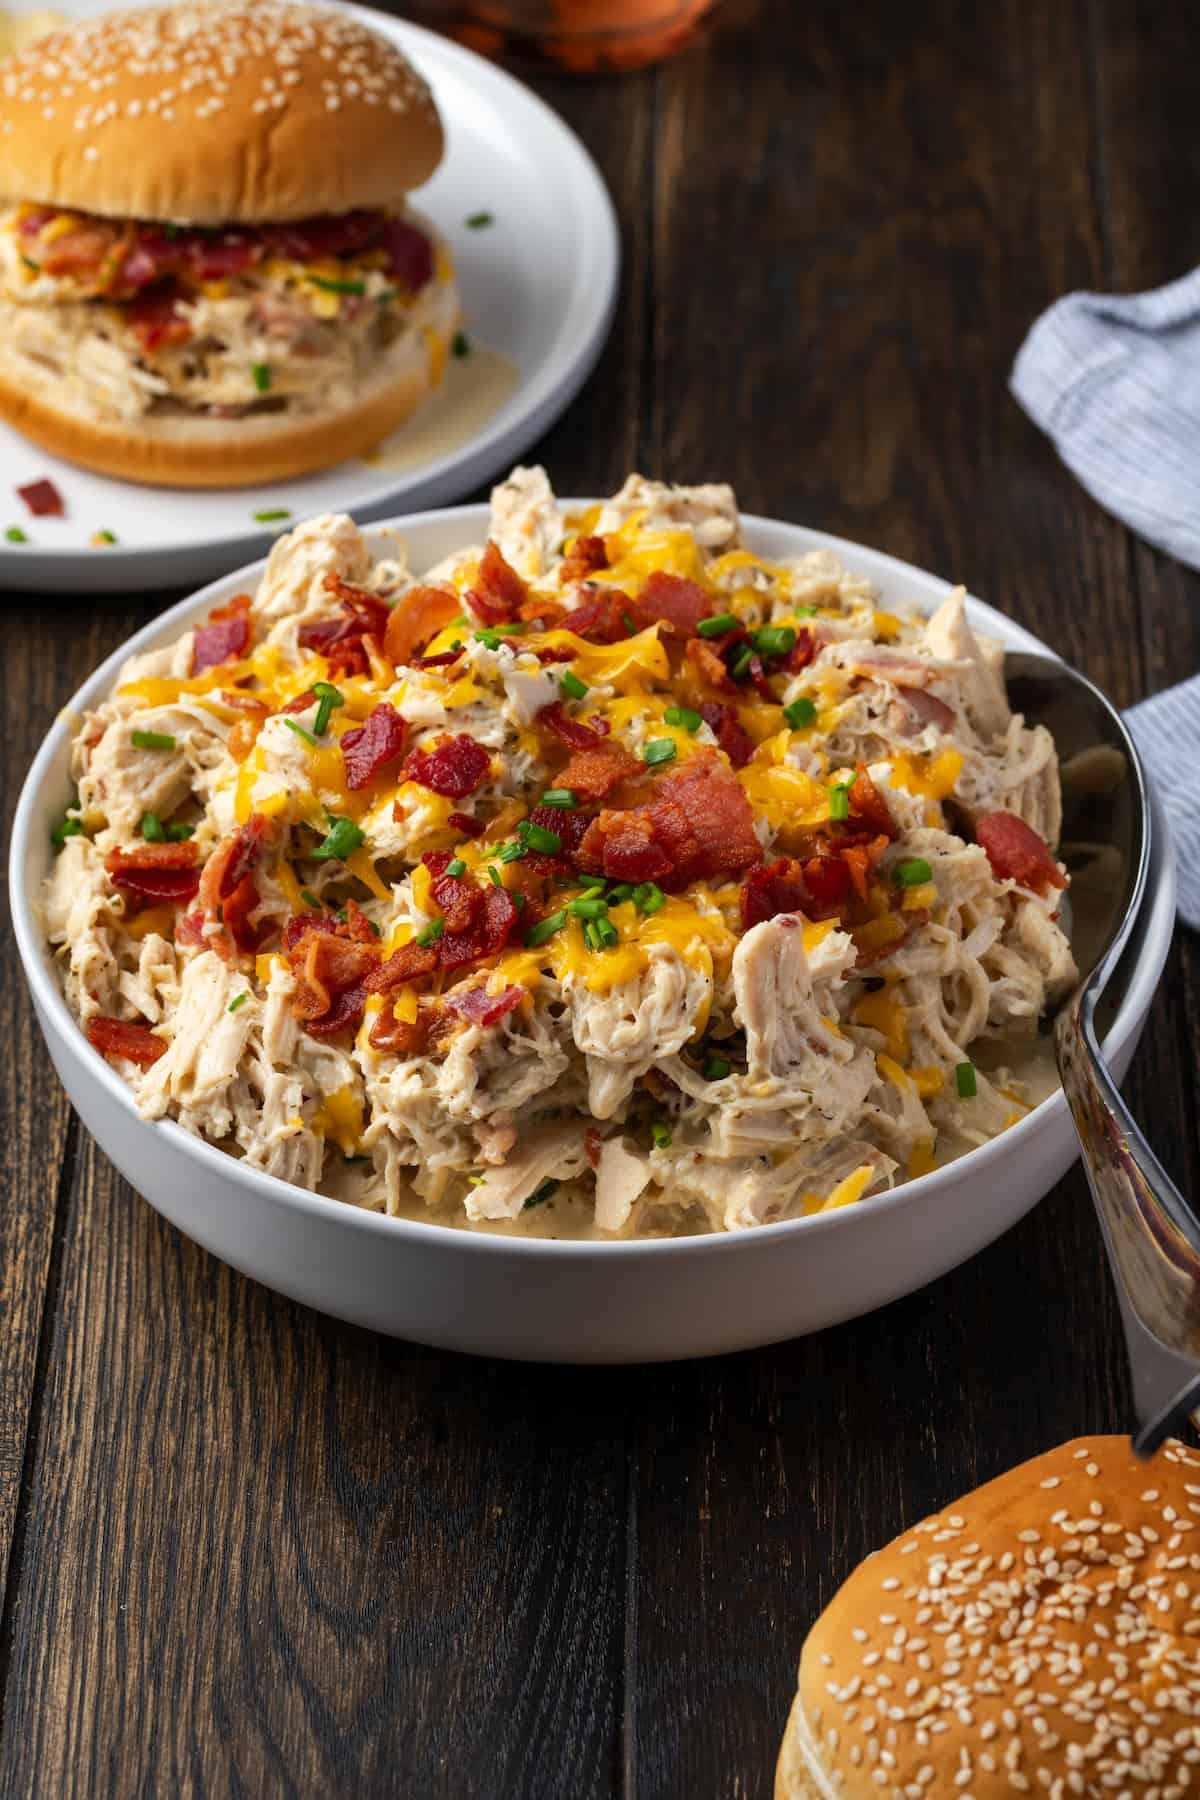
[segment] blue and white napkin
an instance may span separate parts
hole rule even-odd
[[[1034,324],[1016,359],[1011,380],[1012,393],[1033,421],[1049,435],[1063,460],[1097,501],[1144,539],[1200,570],[1200,269],[1160,289],[1124,298],[1077,292],[1056,303]],[[1179,910],[1186,923],[1200,930],[1200,675],[1133,707],[1126,718],[1168,815],[1179,864]]]

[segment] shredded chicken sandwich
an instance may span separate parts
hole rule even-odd
[[[256,595],[240,594],[169,646],[133,658],[73,742],[78,798],[62,823],[44,911],[69,1000],[91,1042],[129,1081],[144,1119],[172,1118],[260,1170],[363,1207],[477,1229],[614,1238],[737,1229],[849,1205],[997,1135],[1029,1109],[1038,1019],[1076,973],[1061,922],[1060,786],[1053,740],[1009,711],[999,646],[975,636],[959,589],[928,619],[880,609],[876,593],[825,550],[773,564],[746,548],[728,487],[675,488],[632,475],[615,497],[577,517],[564,515],[541,469],[518,469],[493,495],[489,539],[420,574],[408,570],[403,543],[379,561],[348,517],[320,517],[279,540]]]

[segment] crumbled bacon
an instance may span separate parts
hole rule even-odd
[[[695,674],[704,685],[723,691],[734,691],[735,685],[723,659],[711,642],[695,636],[687,642],[685,654]]]
[[[584,751],[596,748],[602,743],[605,734],[595,727],[598,721],[587,724],[568,715],[561,702],[555,702],[538,710],[536,721],[540,727],[550,732],[573,751]]]
[[[319,704],[319,697],[311,687],[293,698],[278,709],[280,714],[289,715],[302,713]]]
[[[522,988],[509,985],[496,994],[490,994],[484,985],[455,991],[445,996],[444,1005],[468,1023],[486,1029],[496,1024],[520,1006],[525,996]]]
[[[984,848],[993,871],[999,879],[1009,879],[1036,892],[1044,893],[1050,888],[1062,888],[1068,884],[1049,848],[1039,834],[1016,815],[1005,811],[997,811],[978,818],[975,830],[976,841]]]
[[[740,889],[739,902],[743,929],[747,931],[756,925],[783,913],[800,912],[811,902],[811,896],[804,880],[801,864],[794,859],[780,858],[768,864],[752,868],[746,876]]]
[[[485,780],[491,769],[491,755],[467,733],[441,739],[432,751],[415,750],[409,754],[403,766],[404,777],[448,798],[461,799],[475,791]]]
[[[410,590],[399,599],[388,615],[383,641],[386,654],[395,665],[410,666],[417,654],[462,610],[453,589],[423,584]]]
[[[251,953],[257,949],[263,928],[250,925],[249,916],[260,902],[252,871],[270,827],[262,814],[252,814],[247,823],[223,839],[210,854],[200,878],[199,897],[202,911],[208,919],[217,919],[224,929],[207,940],[227,962],[238,952]]]
[[[298,640],[301,647],[313,650],[325,656],[333,669],[340,669],[349,674],[367,674],[369,663],[363,640],[368,634],[384,640],[389,616],[387,607],[374,595],[344,581],[332,572],[324,578],[324,589],[337,595],[342,604],[341,615],[332,619],[308,622],[299,629]]]
[[[480,562],[476,585],[466,595],[467,606],[471,614],[485,626],[514,622],[528,597],[527,585],[507,561],[494,541],[489,540]]]
[[[585,579],[588,575],[607,566],[610,559],[605,539],[598,535],[578,536],[560,565],[558,573],[559,582],[563,585]]]
[[[864,765],[860,763],[854,780],[849,789],[848,800],[851,821],[859,822],[870,831],[894,839],[899,832],[885,799],[870,777]]]
[[[416,658],[413,666],[423,670],[434,668],[449,668],[460,660],[464,653],[461,645],[457,650],[453,649],[434,655],[420,657]]]
[[[786,668],[793,673],[799,672],[810,665],[816,656],[818,649],[817,637],[809,627],[800,627],[797,631],[796,642],[786,658]]]
[[[476,882],[463,876],[450,876],[444,873],[453,859],[451,851],[427,851],[421,859],[431,875],[430,894],[442,912],[446,930],[455,933],[465,931],[475,920],[482,908],[484,897],[483,891]]]
[[[808,859],[803,863],[803,878],[810,895],[808,910],[812,918],[821,918],[838,915],[848,900],[852,884],[850,868],[842,856],[831,854],[822,854]]]
[[[136,1063],[143,1068],[148,1068],[166,1052],[168,1045],[145,1025],[105,1016],[93,1016],[87,1023],[87,1037],[92,1046],[107,1058],[122,1058]]]
[[[392,955],[376,967],[367,978],[366,985],[369,992],[388,994],[400,986],[421,980],[434,972],[438,966],[439,954],[436,945],[420,945],[415,939],[399,947]]]
[[[489,886],[484,892],[483,904],[476,918],[465,931],[453,933],[447,930],[438,943],[440,967],[447,970],[463,967],[484,957],[496,954],[505,947],[520,915],[512,896],[504,889]]]
[[[456,811],[450,814],[447,820],[448,827],[466,837],[473,839],[482,836],[487,828],[485,822],[471,815]]]
[[[192,335],[191,322],[181,307],[188,295],[175,279],[167,278],[139,292],[125,307],[125,317],[144,354],[149,355],[162,348],[187,343]]]
[[[312,1034],[328,1038],[361,1022],[367,997],[366,978],[379,962],[379,950],[367,920],[352,900],[344,921],[328,913],[310,912],[289,917],[282,932],[284,951],[295,978],[294,1011]]]
[[[251,595],[243,593],[234,596],[229,602],[212,610],[206,624],[197,627],[194,632],[191,671],[193,677],[208,669],[243,656],[250,645],[252,628],[250,619]]]
[[[644,628],[645,622],[635,602],[619,588],[595,586],[585,590],[585,596],[577,607],[565,615],[561,622],[561,628],[586,641],[598,645],[609,645],[623,641]]]
[[[945,702],[928,690],[899,683],[897,687],[901,700],[918,724],[924,726],[932,723],[945,732],[952,732],[956,723],[956,716],[952,708]]]
[[[590,1166],[594,1169],[598,1169],[604,1140],[595,1126],[589,1126],[584,1135],[584,1144],[585,1154]]]
[[[412,294],[416,294],[432,280],[435,268],[433,247],[429,237],[408,221],[399,217],[386,217],[383,233],[383,244],[389,257],[389,273]]]
[[[63,516],[65,509],[63,498],[54,483],[48,479],[44,478],[16,488],[17,495],[22,499],[33,516]]]
[[[647,801],[625,811],[603,811],[586,832],[579,854],[580,866],[619,880],[652,880],[679,887],[691,881],[739,873],[760,860],[761,848],[754,830],[753,814],[742,787],[716,751],[699,749],[683,766],[655,778]]]
[[[685,578],[662,571],[654,571],[647,578],[638,597],[639,610],[648,620],[661,622],[668,635],[694,640],[699,620],[712,615],[712,598],[700,585]]]
[[[190,900],[198,892],[201,876],[197,866],[197,846],[192,840],[179,843],[140,843],[127,849],[115,848],[106,858],[105,867],[113,884],[121,890],[151,901],[181,903]]]
[[[747,765],[753,756],[755,748],[753,740],[742,726],[735,710],[732,706],[722,702],[702,702],[698,709],[706,723],[710,726],[717,738],[718,744],[728,757],[734,768],[741,768]]]
[[[573,661],[575,653],[569,648],[565,646],[543,646],[535,651],[538,660],[545,665],[549,665]]]
[[[416,1018],[410,1021],[397,1019],[391,1006],[385,1005],[372,1024],[368,1040],[373,1048],[404,1057],[418,1056],[424,1053],[435,1030],[443,1022],[444,1012],[440,1002],[421,1002],[418,1007]]]
[[[604,741],[595,747],[574,752],[565,766],[555,777],[555,786],[569,790],[585,800],[598,801],[604,799],[623,782],[643,772],[643,766],[619,744],[611,741]],[[560,817],[565,809],[560,809],[555,816]]]
[[[390,763],[402,754],[405,734],[405,722],[390,703],[381,701],[368,716],[363,725],[346,732],[339,741],[345,765],[347,786],[353,791],[366,786]]]

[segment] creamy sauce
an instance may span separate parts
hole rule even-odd
[[[503,353],[473,344],[470,355],[462,358],[449,357],[442,383],[411,418],[362,459],[370,467],[393,473],[410,471],[447,455],[477,435],[515,390],[520,376],[516,363]]]

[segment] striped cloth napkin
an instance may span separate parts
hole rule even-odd
[[[1124,298],[1077,292],[1056,303],[1034,324],[1017,356],[1011,379],[1012,393],[1031,419],[1049,435],[1062,458],[1096,500],[1141,537],[1200,570],[1200,270],[1157,290]],[[1200,674],[1132,708],[1126,718],[1168,816],[1179,864],[1179,911],[1186,924],[1200,930]]]

